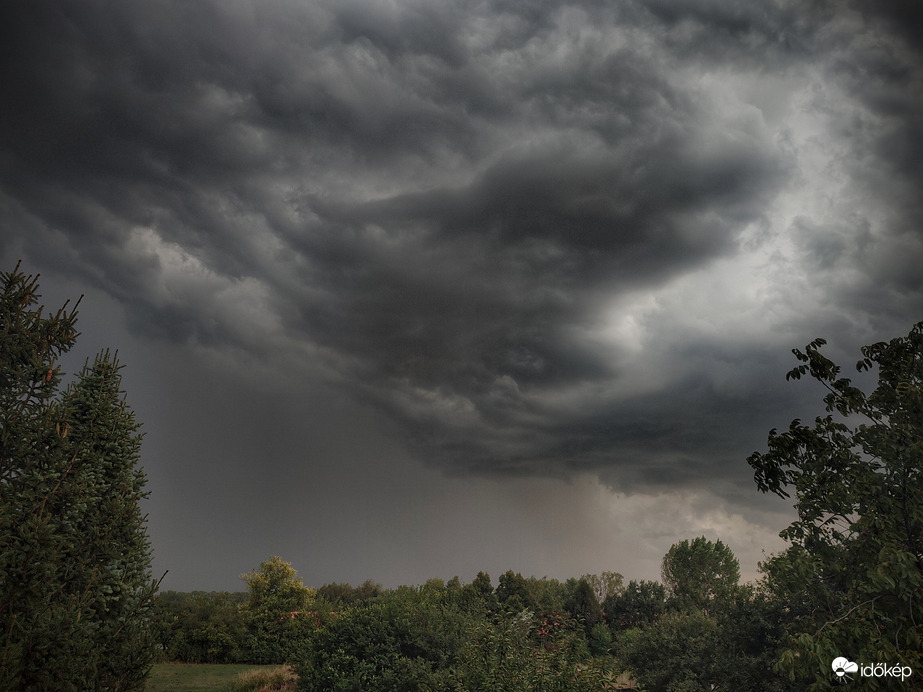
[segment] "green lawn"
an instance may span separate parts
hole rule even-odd
[[[224,692],[237,680],[240,673],[256,669],[279,669],[278,665],[260,666],[241,664],[199,664],[166,663],[154,665],[146,687],[146,692]]]

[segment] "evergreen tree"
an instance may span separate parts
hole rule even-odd
[[[141,690],[152,660],[148,617],[155,586],[149,582],[150,552],[138,503],[143,496],[144,475],[137,468],[141,443],[134,417],[121,398],[118,363],[106,352],[83,371],[75,384],[61,394],[58,360],[76,341],[76,309],[65,306],[48,316],[38,304],[37,277],[23,275],[18,268],[0,276],[0,689],[75,690]]]
[[[96,688],[118,690],[141,688],[151,664],[153,647],[151,632],[153,587],[150,583],[150,547],[140,503],[148,494],[143,490],[147,478],[139,467],[141,442],[135,417],[122,396],[118,361],[108,351],[99,355],[92,365],[85,366],[76,383],[65,392],[63,399],[75,470],[68,492],[56,498],[62,520],[60,532],[74,552],[68,556],[63,581],[72,593],[93,593],[85,614],[93,624],[91,637]]]

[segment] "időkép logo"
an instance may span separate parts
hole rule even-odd
[[[884,663],[866,664],[859,664],[851,661],[844,657],[838,657],[833,660],[831,665],[835,676],[839,681],[844,682],[850,680],[857,674],[862,677],[889,678],[904,681],[912,675],[912,667],[902,665],[889,665]]]

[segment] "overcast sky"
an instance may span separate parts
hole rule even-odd
[[[488,571],[563,578],[611,569],[631,578],[658,578],[660,559],[675,541],[702,535],[728,543],[749,578],[791,518],[790,504],[758,494],[745,457],[764,448],[768,429],[823,413],[820,387],[785,381],[794,348],[825,336],[829,354],[852,368],[861,345],[906,334],[923,316],[923,13],[916,2],[632,0],[558,2],[537,0],[28,1],[4,3],[0,12],[0,257],[6,272],[21,258],[52,306],[83,293],[79,345],[65,364],[72,372],[101,347],[119,349],[128,399],[143,424],[154,570],[170,589],[243,589],[239,576],[275,553],[292,562],[307,585],[373,579],[389,586]]]

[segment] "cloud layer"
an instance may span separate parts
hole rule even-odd
[[[380,414],[392,436],[417,459],[452,476],[594,476],[611,489],[632,493],[711,491],[737,505],[750,482],[744,456],[762,443],[766,430],[800,414],[809,393],[784,386],[788,350],[822,334],[849,360],[860,344],[901,334],[923,316],[923,143],[923,60],[913,3],[667,2],[346,1],[336,2],[104,2],[65,4],[36,0],[0,10],[0,66],[6,106],[0,108],[0,257],[25,256],[45,272],[107,294],[122,308],[135,338],[184,347],[224,365],[227,378],[244,368],[292,394],[319,383]],[[280,443],[297,459],[297,440]]]

